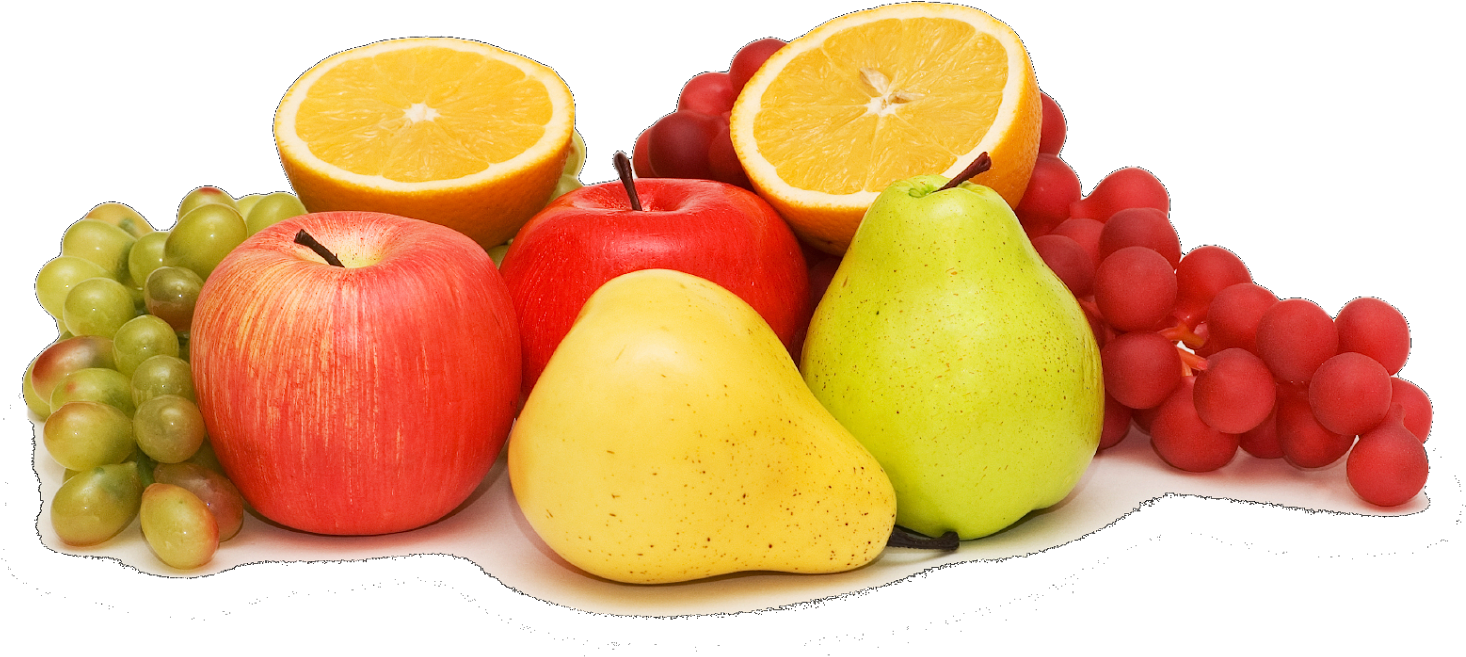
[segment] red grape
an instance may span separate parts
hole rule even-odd
[[[712,179],[712,174],[708,160],[709,145],[718,132],[718,118],[696,112],[676,111],[662,118],[649,129],[648,143],[650,167],[661,177],[701,179]]]
[[[712,179],[744,188],[752,191],[752,184],[749,180],[739,160],[732,144],[728,125],[725,121],[719,125],[716,133],[708,147],[707,159]]]
[[[1160,403],[1157,406],[1146,409],[1132,409],[1132,421],[1134,425],[1145,433],[1150,434],[1152,423],[1160,408]]]
[[[1272,411],[1276,396],[1276,388],[1271,373],[1260,358],[1248,351],[1238,348],[1228,348],[1207,358],[1207,368],[1197,376],[1195,387],[1195,403],[1198,414],[1206,424],[1225,433],[1242,433],[1255,428],[1263,422]]]
[[[1194,326],[1204,318],[1213,299],[1221,290],[1238,283],[1251,282],[1251,275],[1238,256],[1225,248],[1214,246],[1203,246],[1191,250],[1181,260],[1176,269],[1178,288],[1176,303],[1176,318],[1188,326]]]
[[[1112,447],[1122,441],[1128,433],[1131,424],[1132,414],[1132,409],[1120,403],[1107,393],[1105,399],[1103,426],[1098,449],[1102,450]]]
[[[1151,424],[1151,444],[1156,453],[1171,466],[1190,472],[1208,472],[1221,468],[1233,459],[1239,446],[1238,434],[1219,431],[1207,425],[1199,416],[1193,400],[1195,377],[1185,377],[1172,393],[1159,408]]]
[[[1361,297],[1350,302],[1340,310],[1335,319],[1341,352],[1359,352],[1372,358],[1381,364],[1390,375],[1398,373],[1405,363],[1410,349],[1410,340],[1407,322],[1401,313],[1388,303],[1374,297]]]
[[[1269,413],[1268,417],[1256,427],[1241,434],[1239,438],[1239,446],[1244,450],[1256,458],[1269,459],[1283,458],[1284,454],[1278,439],[1276,418],[1277,410],[1275,403],[1273,411]]]
[[[1234,284],[1223,289],[1214,296],[1208,308],[1205,324],[1208,334],[1208,345],[1218,350],[1233,347],[1239,347],[1256,353],[1256,334],[1259,321],[1268,308],[1277,303],[1278,299],[1271,291],[1254,283],[1247,282]]]
[[[1129,167],[1120,169],[1110,174],[1097,185],[1088,196],[1074,202],[1070,207],[1070,216],[1090,218],[1105,222],[1118,210],[1139,207],[1153,207],[1169,213],[1169,198],[1164,186],[1150,172],[1140,168]]]
[[[1081,186],[1077,174],[1061,159],[1053,154],[1040,153],[1038,157],[1023,197],[1013,209],[1030,238],[1045,235],[1068,217],[1069,205],[1081,197]]]
[[[1058,155],[1066,138],[1067,127],[1065,118],[1059,105],[1046,93],[1041,92],[1042,113],[1041,118],[1041,134],[1039,148],[1039,153]]]
[[[1089,255],[1077,242],[1067,236],[1050,234],[1034,238],[1031,243],[1045,263],[1064,283],[1075,297],[1085,297],[1092,293],[1093,287],[1094,267]]]
[[[1153,208],[1127,208],[1117,212],[1105,223],[1098,240],[1098,255],[1101,260],[1118,249],[1128,246],[1143,246],[1153,249],[1165,257],[1173,269],[1178,266],[1181,257],[1179,239],[1175,229],[1163,211]]]
[[[1360,498],[1372,504],[1387,507],[1400,505],[1415,497],[1422,489],[1428,478],[1428,457],[1423,445],[1402,423],[1404,408],[1394,403],[1384,422],[1361,437],[1350,454],[1346,464],[1346,474],[1349,484]]]
[[[1278,441],[1286,459],[1295,466],[1302,468],[1319,468],[1331,464],[1347,453],[1354,440],[1354,436],[1333,432],[1318,423],[1309,404],[1307,388],[1302,386],[1284,385],[1279,387],[1276,416]]]
[[[1390,381],[1392,388],[1391,401],[1402,405],[1404,409],[1404,425],[1424,443],[1427,439],[1432,424],[1433,410],[1428,397],[1424,391],[1413,383],[1393,376]]]
[[[767,59],[785,45],[785,41],[775,38],[764,38],[745,45],[736,53],[729,67],[729,73],[732,85],[735,91],[741,90]]]
[[[1122,334],[1108,341],[1101,351],[1101,364],[1106,392],[1131,409],[1152,409],[1166,400],[1182,378],[1182,363],[1175,344],[1153,332],[1135,332]]]
[[[1336,433],[1350,435],[1358,435],[1370,430],[1383,420],[1391,405],[1392,388],[1389,375],[1381,365],[1370,357],[1354,352],[1344,352],[1331,357],[1317,368],[1309,384],[1309,402],[1315,416],[1321,425]]]
[[[1272,305],[1260,318],[1256,333],[1257,352],[1279,380],[1297,383],[1307,383],[1320,364],[1337,354],[1338,338],[1333,321],[1323,309],[1309,299],[1289,298]]]
[[[1093,219],[1081,218],[1071,218],[1063,221],[1053,228],[1050,234],[1063,235],[1069,237],[1079,244],[1092,257],[1093,265],[1097,268],[1101,262],[1098,245],[1100,235],[1103,229],[1103,224]]]
[[[1141,331],[1156,328],[1170,313],[1175,302],[1177,291],[1177,277],[1163,256],[1148,248],[1133,246],[1118,250],[1103,261],[1095,272],[1094,291],[1095,301],[1106,320],[1119,331]]]
[[[725,72],[704,72],[693,77],[685,84],[679,96],[677,109],[693,111],[712,116],[718,116],[724,112],[730,111],[738,94],[738,90],[733,86],[731,76]]]
[[[632,155],[633,170],[637,177],[650,178],[657,177],[650,164],[648,140],[651,131],[650,127],[641,132],[635,142]]]

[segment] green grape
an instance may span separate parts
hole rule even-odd
[[[84,471],[98,466],[124,462],[136,449],[132,419],[112,405],[94,401],[72,401],[56,408],[43,426],[43,443],[53,459],[67,469]]]
[[[115,202],[105,202],[93,207],[83,218],[96,220],[116,226],[135,238],[139,238],[154,231],[153,226],[140,214],[128,205]]]
[[[288,192],[276,192],[265,196],[256,203],[247,216],[246,226],[248,235],[252,235],[269,226],[284,220],[307,213],[306,209],[296,196]]]
[[[55,387],[69,374],[79,369],[93,367],[114,368],[112,339],[94,336],[78,336],[59,340],[46,348],[36,358],[32,369],[31,380],[35,393],[48,404]]]
[[[203,284],[203,279],[192,270],[182,267],[164,266],[156,269],[150,274],[143,287],[144,301],[147,312],[164,320],[177,332],[186,334],[190,330],[194,310],[198,296]]]
[[[151,458],[140,449],[137,449],[124,463],[136,464],[143,489],[155,481],[154,470],[158,464],[155,460]]]
[[[562,171],[563,176],[577,177],[582,170],[587,157],[586,147],[582,136],[577,129],[573,129],[571,149]]]
[[[496,267],[501,265],[503,258],[509,247],[510,246],[506,243],[491,248],[487,251]]]
[[[248,194],[235,199],[235,206],[237,211],[247,220],[252,209],[266,194],[257,193],[255,194]]]
[[[95,277],[78,282],[68,294],[63,305],[62,319],[66,329],[75,335],[92,335],[111,338],[119,328],[137,314],[133,296],[127,287],[111,278]]]
[[[179,355],[179,340],[174,328],[161,318],[153,315],[144,314],[133,318],[117,330],[113,337],[113,357],[117,370],[129,378],[141,362],[155,355],[163,354],[174,356]]]
[[[137,464],[130,463],[104,465],[77,472],[63,483],[52,499],[50,515],[52,524],[61,540],[69,545],[80,546],[96,545],[111,538],[126,528],[139,513],[143,490]]]
[[[26,369],[22,384],[23,397],[27,407],[30,412],[44,419],[50,414],[50,408],[49,401],[41,396],[35,391],[33,378],[34,368],[37,359],[33,359]]]
[[[41,268],[36,278],[36,291],[38,300],[44,309],[59,321],[62,317],[65,299],[75,285],[86,279],[108,276],[106,272],[100,265],[79,257],[62,255],[52,259]]]
[[[225,476],[224,469],[219,461],[210,441],[206,439],[194,455],[184,462],[197,465]]]
[[[231,205],[206,204],[198,206],[180,218],[170,231],[165,243],[164,265],[188,268],[206,280],[215,267],[237,246],[246,238],[245,221]]]
[[[129,275],[128,270],[128,257],[136,238],[117,226],[93,219],[82,219],[73,223],[64,233],[62,243],[62,255],[79,257],[90,261],[100,266],[108,276],[119,281],[125,281]]]
[[[182,570],[194,569],[208,563],[217,549],[220,534],[217,522],[205,503],[195,494],[182,487],[165,483],[154,483],[143,491],[139,513],[142,533],[155,554],[167,565]]]
[[[178,395],[197,403],[196,395],[189,364],[179,358],[166,355],[156,355],[142,362],[132,374],[131,386],[134,403],[140,405],[153,398],[162,395]]]
[[[179,335],[179,352],[178,357],[186,362],[190,362],[190,345],[189,334],[185,333]]]
[[[83,368],[70,373],[55,387],[49,400],[53,412],[61,406],[71,401],[94,401],[111,405],[129,416],[135,412],[136,404],[132,401],[131,378],[115,370],[108,368]]]
[[[550,198],[551,200],[571,191],[581,188],[583,185],[577,177],[569,175],[562,175],[559,179],[555,188]]]
[[[139,286],[143,285],[152,271],[164,265],[164,246],[169,233],[165,231],[155,231],[138,238],[129,253],[128,268],[130,279]]]
[[[182,199],[176,217],[181,219],[196,208],[205,205],[220,205],[238,210],[236,204],[232,196],[220,188],[213,186],[201,186],[191,191]]]
[[[220,473],[192,463],[158,464],[154,474],[156,482],[171,484],[187,489],[203,501],[214,517],[218,526],[220,542],[226,541],[236,535],[242,525],[244,512],[244,501],[236,486],[226,477]]]
[[[159,395],[148,400],[138,406],[133,418],[135,438],[138,446],[146,455],[160,463],[181,463],[194,455],[206,439],[206,431],[202,415],[194,402],[176,395]]]

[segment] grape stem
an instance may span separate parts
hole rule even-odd
[[[635,211],[643,211],[634,185],[632,167],[629,157],[622,151],[617,150],[613,155],[613,164],[627,193],[631,208]]]
[[[1188,376],[1192,375],[1192,371],[1205,371],[1207,368],[1207,359],[1178,346],[1176,348],[1182,362],[1183,375]]]
[[[934,538],[916,533],[899,526],[893,526],[892,532],[888,540],[887,547],[894,547],[920,549],[945,550],[949,551],[958,549],[960,543],[955,531],[948,531],[941,536]]]
[[[977,156],[974,161],[970,164],[960,173],[947,182],[944,186],[936,191],[941,191],[955,187],[973,177],[990,169],[992,164],[991,158],[985,150]]]
[[[1205,344],[1206,339],[1196,333],[1183,322],[1178,321],[1176,325],[1163,330],[1158,333],[1164,337],[1172,341],[1178,341],[1193,349],[1201,347]]]
[[[335,254],[330,251],[303,228],[296,233],[294,243],[306,246],[325,260],[327,264],[337,267],[345,267]]]

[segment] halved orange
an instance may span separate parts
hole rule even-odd
[[[840,16],[795,39],[769,58],[742,90],[732,110],[730,133],[736,153],[756,190],[776,208],[803,239],[833,254],[843,253],[870,202],[892,182],[920,174],[956,175],[984,151],[992,157],[992,169],[972,179],[997,191],[1012,207],[1021,199],[1037,157],[1041,118],[1040,92],[1026,51],[1013,29],[978,9],[957,5],[916,2],[883,6]]]
[[[332,55],[303,74],[288,90],[276,111],[275,137],[285,172],[302,203],[312,212],[350,210],[382,212],[437,222],[465,233],[487,249],[506,241],[549,200],[571,148],[574,119],[573,99],[567,86],[552,69],[532,60],[480,42],[448,38],[413,38],[382,41]]]

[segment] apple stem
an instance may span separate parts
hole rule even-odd
[[[634,185],[632,164],[628,156],[622,151],[617,150],[613,155],[613,164],[627,193],[631,208],[636,211],[643,211]]]
[[[899,526],[894,526],[886,546],[903,548],[944,550],[957,550],[960,544],[956,531],[948,531],[941,536],[934,538],[918,534]]]
[[[972,163],[960,173],[937,191],[941,191],[952,188],[973,177],[990,169],[992,162],[986,150],[978,155]]]
[[[345,267],[335,254],[330,251],[303,228],[296,233],[294,240],[295,243],[306,246],[318,255],[322,257],[329,265],[337,267]]]

